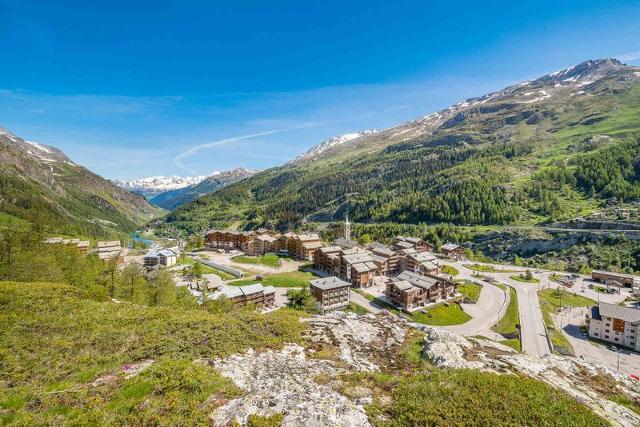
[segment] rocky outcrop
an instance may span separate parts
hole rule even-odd
[[[363,405],[372,402],[368,389],[351,390],[349,399],[324,383],[323,379],[331,379],[342,373],[353,371],[375,371],[379,369],[379,361],[389,364],[389,354],[398,348],[404,340],[405,332],[404,323],[393,316],[382,316],[378,318],[372,315],[358,316],[352,313],[334,312],[324,315],[301,319],[310,326],[307,336],[307,348],[292,343],[281,350],[260,352],[252,351],[211,362],[212,366],[246,392],[244,396],[230,401],[215,410],[211,415],[212,423],[217,426],[229,425],[233,420],[245,425],[250,414],[268,415],[284,414],[282,426],[369,426]],[[361,397],[354,400],[355,393]]]
[[[523,374],[543,381],[566,392],[577,400],[587,405],[597,414],[609,420],[612,424],[631,427],[640,425],[640,415],[608,399],[610,395],[620,393],[635,399],[640,399],[640,386],[623,375],[617,374],[605,367],[593,365],[581,359],[554,355],[539,357],[516,352],[510,348],[495,342],[481,339],[468,339],[453,333],[421,326],[426,334],[426,341],[423,352],[424,356],[438,367],[447,368],[464,368],[479,369],[504,374]]]
[[[330,360],[307,359],[304,348],[298,345],[289,345],[278,351],[268,351],[259,353],[251,350],[244,354],[230,357],[224,360],[215,361],[213,365],[223,375],[233,380],[236,385],[246,391],[246,396],[232,400],[212,413],[211,418],[214,426],[227,426],[234,420],[245,425],[250,414],[266,416],[277,414],[284,414],[282,426],[369,426],[363,406],[353,402],[330,387],[316,382],[316,378],[324,376],[334,376],[343,371]]]

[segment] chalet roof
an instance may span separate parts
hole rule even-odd
[[[406,249],[413,248],[414,246],[414,245],[408,242],[404,241],[399,241],[393,244],[397,247],[399,248]]]
[[[257,293],[263,292],[264,288],[262,284],[258,283],[247,285],[238,287],[245,296],[251,295]]]
[[[360,253],[356,253],[345,255],[343,255],[343,260],[348,264],[354,264],[366,262],[371,262],[374,260],[368,252],[362,252]]]
[[[320,240],[320,238],[318,234],[316,233],[305,233],[297,235],[297,238],[303,242],[310,241]]]
[[[381,256],[388,257],[386,258],[392,257],[396,254],[393,250],[384,246],[380,247],[375,247],[371,249],[374,254]]]
[[[90,246],[90,242],[88,241],[79,241],[77,244],[78,247],[88,247]]]
[[[342,254],[343,256],[356,254],[363,253],[356,248],[351,248],[353,249],[344,249],[342,250]]]
[[[422,262],[431,261],[435,260],[436,258],[434,255],[429,252],[419,252],[410,254],[407,255],[416,261],[422,263]]]
[[[272,286],[267,286],[263,288],[263,290],[265,295],[271,294],[275,294],[275,288]]]
[[[352,264],[352,268],[358,273],[363,273],[375,270],[377,269],[377,266],[372,262],[362,262],[360,263]]]
[[[423,267],[430,270],[437,269],[439,268],[439,265],[432,261],[424,261],[420,263]]]
[[[614,318],[623,320],[627,322],[634,323],[640,322],[640,309],[633,308],[629,307],[620,306],[618,305],[601,302],[598,304],[599,314],[602,316]]]
[[[240,287],[234,286],[224,285],[219,288],[217,292],[210,297],[216,299],[222,296],[226,296],[228,298],[233,298],[238,297],[244,295]]]
[[[348,240],[344,238],[338,238],[333,241],[333,245],[339,246],[342,248],[348,249],[353,248],[357,246],[359,246],[358,243],[352,240]]]
[[[343,287],[349,287],[350,285],[348,282],[344,281],[339,278],[334,276],[311,280],[310,283],[311,286],[322,290],[326,290],[335,289]]]
[[[173,251],[169,249],[162,249],[158,251],[158,254],[167,257],[176,256],[176,253]]]
[[[431,277],[425,276],[415,273],[409,271],[405,271],[396,277],[400,280],[405,280],[412,284],[412,285],[426,289],[429,289],[438,284],[439,280]]]
[[[447,243],[442,246],[442,250],[446,250],[448,251],[455,250],[462,247],[459,246],[459,245],[451,243]]]
[[[407,237],[406,236],[405,241],[410,243],[417,244],[421,242],[422,240],[422,239],[415,237]]]
[[[405,280],[394,280],[392,282],[395,287],[402,291],[406,291],[415,288],[412,284]]]
[[[366,247],[371,250],[377,249],[380,248],[384,248],[388,249],[388,247],[384,244],[379,242],[373,241],[375,242],[368,243]]]
[[[267,234],[262,234],[255,237],[257,238],[255,239],[267,242],[273,242],[277,240],[276,238],[271,236]]]
[[[323,254],[336,253],[341,251],[342,250],[340,247],[336,246],[326,246],[319,249]]]
[[[303,248],[308,249],[312,249],[321,248],[323,245],[323,243],[319,241],[303,241],[302,244]]]
[[[98,249],[105,248],[117,247],[121,247],[121,245],[120,241],[99,241],[97,244]]]
[[[370,255],[373,261],[379,263],[383,263],[389,258],[387,257],[380,256],[376,254],[371,254],[373,255]]]

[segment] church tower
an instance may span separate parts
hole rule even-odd
[[[348,212],[346,215],[346,220],[344,226],[344,238],[349,241],[350,239],[351,241],[351,224],[349,223],[348,216]]]

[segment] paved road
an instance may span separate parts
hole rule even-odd
[[[533,284],[525,283],[514,280],[508,277],[518,273],[499,273],[481,272],[483,276],[490,277],[501,283],[511,286],[516,290],[520,319],[522,348],[525,353],[541,356],[551,352],[546,336],[546,329],[543,320],[539,300],[537,294],[537,286]],[[472,274],[473,270],[468,269],[463,265],[471,263],[466,261],[452,263],[461,273],[462,277]]]
[[[483,335],[493,339],[502,339],[501,335],[491,331],[491,327],[497,323],[504,314],[509,303],[509,294],[504,292],[501,288],[488,283],[482,282],[482,287],[478,301],[474,304],[463,303],[461,306],[465,312],[473,318],[466,323],[459,325],[444,326],[444,329],[467,336]],[[458,278],[469,280],[478,283],[478,282],[471,274],[470,270],[460,268]]]
[[[364,308],[368,311],[374,314],[379,314],[382,310],[381,308],[374,304],[363,296],[351,289],[350,294],[351,303],[352,302]]]

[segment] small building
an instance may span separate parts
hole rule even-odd
[[[159,250],[152,250],[148,252],[144,257],[144,266],[148,268],[156,266],[160,266],[169,267],[175,265],[177,261],[177,254],[173,251],[169,249],[163,249]]]
[[[350,285],[349,283],[334,276],[312,280],[310,282],[310,291],[317,301],[320,307],[323,311],[341,308],[349,305],[350,299]]]
[[[450,258],[458,260],[462,260],[464,257],[464,248],[456,244],[451,243],[447,243],[442,246],[441,250],[444,255]]]
[[[599,282],[604,283],[610,286],[623,287],[634,287],[635,283],[635,277],[630,274],[617,273],[613,272],[609,272],[598,270],[592,270],[592,279]]]
[[[210,297],[212,299],[222,298],[223,296],[229,299],[237,306],[244,306],[250,304],[254,304],[259,308],[271,308],[275,306],[275,289],[271,286],[264,287],[263,285],[259,283],[243,286],[232,286],[224,285],[218,288]]]
[[[108,260],[112,259],[119,258],[122,248],[120,241],[99,241],[97,244],[97,253],[99,258],[104,260]]]
[[[640,342],[638,334],[640,333],[640,309],[621,306],[614,304],[600,302],[598,305],[591,307],[587,315],[586,320],[589,336],[598,339],[627,347],[635,351],[640,351]]]
[[[76,245],[79,251],[84,255],[85,255],[89,254],[90,250],[90,242],[88,241],[79,241]]]
[[[44,242],[48,244],[52,244],[71,245],[75,246],[82,255],[87,255],[90,251],[90,241],[82,241],[78,239],[64,239],[60,237],[53,237],[51,238],[47,238]]]
[[[434,246],[430,243],[416,237],[412,237],[396,236],[393,240],[393,244],[394,248],[399,249],[415,248],[418,251],[427,251],[431,252],[434,250]]]

